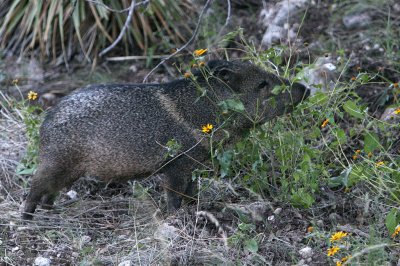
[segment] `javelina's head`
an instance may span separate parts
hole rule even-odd
[[[267,72],[252,64],[237,61],[233,62],[216,60],[208,62],[208,68],[212,77],[208,81],[214,89],[216,87],[216,93],[221,101],[234,98],[240,101],[244,106],[244,113],[249,121],[247,122],[256,123],[262,123],[275,117],[291,111],[295,105],[299,103],[309,95],[308,89],[300,83],[291,83],[287,80],[271,73]],[[273,89],[279,86],[286,89],[279,93],[273,93]],[[218,90],[223,86],[224,90]]]

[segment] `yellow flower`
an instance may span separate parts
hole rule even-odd
[[[337,253],[340,249],[338,246],[334,246],[330,248],[327,250],[327,256],[332,256]]]
[[[309,226],[307,229],[307,231],[308,233],[312,233],[314,229],[313,226]]]
[[[354,152],[357,154],[361,153],[361,150],[359,149]]]
[[[192,75],[193,74],[189,72],[185,72],[187,73],[184,73],[184,77],[186,78],[190,78]]]
[[[199,62],[199,66],[202,67],[206,66],[205,65],[205,63],[206,62],[203,61]]]
[[[393,87],[396,88],[400,87],[399,86],[399,83],[395,82],[397,83],[393,83]]]
[[[346,262],[350,257],[351,259],[351,255],[350,255],[343,257],[341,260],[342,263]]]
[[[379,167],[384,165],[384,162],[382,161],[380,161],[376,163],[376,167]]]
[[[36,92],[32,91],[30,91],[27,96],[28,100],[33,100],[37,99],[38,95]]]
[[[369,152],[367,156],[370,158],[370,156],[371,158],[373,154],[371,153],[373,152]]]
[[[353,76],[352,78],[351,76],[351,81],[355,81],[357,78]]]
[[[397,115],[400,114],[400,108],[397,108],[393,113]]]
[[[325,126],[329,123],[329,119],[325,119],[322,124],[321,127],[322,128],[327,127]]]
[[[395,230],[391,237],[393,238],[400,233],[400,225],[398,225]]]
[[[12,84],[15,85],[17,85],[19,81],[18,79],[14,79],[13,81],[12,79]]]
[[[354,155],[352,156],[353,160],[355,160],[359,157],[356,155]]]
[[[208,49],[198,49],[194,51],[194,56],[197,57],[201,56],[202,55],[207,52]]]
[[[339,231],[337,232],[331,236],[330,241],[332,242],[341,240],[342,238],[347,236],[348,234],[348,233],[341,231]]]
[[[210,133],[213,128],[213,125],[212,124],[209,124],[202,126],[202,132],[205,133]]]
[[[192,64],[192,66],[190,67],[195,68],[199,66],[196,64]]]
[[[336,266],[342,266],[342,262],[340,261],[336,261]]]

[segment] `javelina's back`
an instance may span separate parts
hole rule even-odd
[[[246,108],[246,116],[239,113],[232,113],[229,117],[235,122],[226,128],[234,132],[250,126],[255,122],[262,122],[284,113],[287,108],[301,101],[306,90],[301,84],[292,84],[292,95],[286,92],[276,96],[270,92],[277,85],[289,85],[288,81],[266,72],[251,64],[237,62],[211,61],[207,70],[198,72],[196,78],[197,86],[192,80],[182,79],[163,84],[129,84],[93,85],[79,90],[66,97],[53,109],[49,111],[40,129],[39,163],[38,168],[33,178],[30,192],[26,201],[24,218],[29,219],[40,201],[45,206],[51,205],[58,192],[82,176],[95,176],[105,180],[145,177],[155,173],[165,173],[169,210],[179,208],[182,195],[192,193],[191,173],[196,167],[196,162],[204,162],[208,156],[208,140],[203,140],[203,134],[200,129],[202,125],[209,123],[216,125],[221,122],[219,102],[232,98],[239,99]],[[180,154],[170,160],[168,148],[165,144],[173,138],[181,147]],[[205,96],[199,96],[199,89],[207,92]],[[272,97],[274,105],[269,104]],[[208,79],[202,75],[211,75]],[[255,120],[249,122],[249,116]]]

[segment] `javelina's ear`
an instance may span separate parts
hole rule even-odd
[[[232,89],[236,91],[240,89],[240,81],[242,80],[241,75],[242,75],[239,70],[231,66],[222,66],[212,70],[212,76],[218,79],[226,84]]]

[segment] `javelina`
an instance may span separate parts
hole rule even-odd
[[[288,81],[248,63],[215,60],[193,75],[194,79],[181,79],[163,84],[121,84],[91,85],[78,90],[61,100],[56,107],[49,111],[40,129],[39,161],[37,170],[33,177],[30,192],[26,201],[23,218],[31,219],[38,203],[51,205],[59,191],[83,176],[95,176],[104,180],[146,177],[157,172],[166,176],[167,206],[170,211],[180,207],[182,195],[190,194],[192,189],[191,173],[196,167],[196,162],[204,162],[209,156],[209,142],[201,131],[201,126],[210,123],[215,127],[224,121],[219,102],[235,99],[243,104],[245,110],[241,112],[229,112],[225,128],[233,135],[237,135],[241,130],[275,117],[290,109],[307,95],[307,90],[303,85],[296,83],[290,85]],[[181,154],[171,159],[166,144],[171,138],[180,145]],[[271,91],[277,85],[291,86],[291,93],[285,92],[275,95]]]

